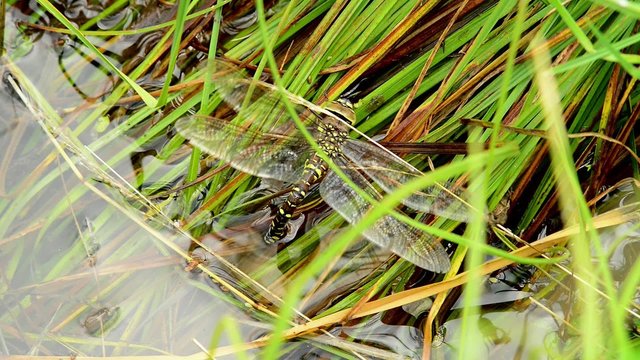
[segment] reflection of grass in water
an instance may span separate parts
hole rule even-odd
[[[634,59],[625,47],[635,41],[632,22],[615,9],[591,8],[585,3],[518,6],[515,1],[502,1],[497,6],[458,13],[454,27],[444,31],[458,8],[430,10],[430,1],[411,11],[414,2],[381,3],[377,6],[349,2],[342,7],[321,2],[308,9],[305,2],[278,9],[263,25],[251,27],[232,37],[221,37],[223,52],[228,58],[258,60],[267,37],[267,60],[273,47],[278,59],[266,63],[272,69],[287,61],[286,71],[276,85],[312,99],[335,98],[357,82],[361,93],[355,95],[358,128],[371,135],[391,129],[386,140],[491,143],[494,157],[480,151],[437,171],[381,201],[390,209],[419,186],[465,174],[475,197],[468,199],[475,208],[495,207],[511,188],[513,207],[507,225],[530,242],[553,211],[556,185],[566,228],[573,224],[602,226],[623,222],[622,218],[590,218],[582,193],[590,200],[601,185],[614,183],[626,150],[600,138],[569,138],[561,133],[565,126],[570,134],[590,129],[625,143],[633,130],[632,114],[639,95],[632,79]],[[119,298],[147,278],[155,291],[134,291],[140,305],[122,310],[123,340],[146,327],[161,327],[167,323],[144,321],[149,313],[162,319],[164,304],[180,293],[161,288],[188,263],[174,265],[176,256],[187,258],[186,247],[174,245],[174,237],[156,232],[158,228],[172,228],[167,213],[175,220],[187,219],[196,226],[193,233],[204,234],[209,229],[192,214],[217,214],[240,207],[239,199],[259,182],[230,169],[215,170],[224,163],[203,167],[198,150],[189,158],[182,139],[169,132],[172,124],[195,108],[207,115],[220,103],[204,70],[195,71],[195,52],[168,31],[142,60],[126,63],[127,77],[144,85],[152,64],[177,62],[188,75],[153,95],[159,100],[163,116],[150,107],[123,109],[127,85],[117,85],[100,103],[65,105],[65,112],[54,109],[47,90],[29,86],[30,81],[13,62],[6,66],[43,118],[61,149],[41,156],[39,164],[17,185],[9,186],[10,171],[2,172],[3,196],[0,244],[11,253],[2,270],[10,285],[29,272],[33,258],[47,274],[32,273],[31,289],[54,289],[82,273],[86,285],[101,285],[78,292],[77,297]],[[287,247],[289,258],[274,255],[274,247],[233,238],[203,244],[208,248],[224,245],[230,265],[214,257],[214,267],[203,269],[219,284],[212,288],[196,277],[187,284],[234,307],[301,340],[278,349],[274,340],[265,356],[277,357],[301,344],[312,344],[337,355],[372,352],[371,347],[318,337],[316,341],[299,338],[308,328],[339,326],[346,318],[357,319],[438,294],[423,327],[429,341],[432,328],[445,320],[458,292],[447,292],[452,286],[466,285],[459,349],[473,349],[482,341],[475,335],[477,312],[473,305],[482,292],[482,275],[537,252],[525,247],[511,257],[484,244],[486,226],[480,217],[471,221],[464,237],[449,233],[457,224],[439,218],[426,231],[460,244],[452,258],[454,270],[443,278],[426,279],[408,263],[390,261],[377,269],[367,250],[347,261],[339,256],[367,225],[386,211],[378,206],[361,224],[349,227],[340,236],[326,229],[339,229],[341,217],[331,214]],[[536,250],[569,243],[578,286],[575,309],[564,324],[574,335],[582,358],[618,357],[629,354],[634,343],[628,340],[625,323],[640,273],[634,266],[628,277],[616,290],[604,255],[598,254],[598,235],[575,226],[569,236],[541,239]],[[98,197],[109,203],[93,219],[100,246],[96,253],[97,268],[86,267],[87,248],[77,241],[42,260],[60,240],[82,226],[84,210]],[[24,134],[22,140],[10,144],[2,160],[4,170],[26,153],[40,150],[33,134]],[[463,126],[459,119],[502,122],[516,128],[549,131],[546,141],[531,134]],[[186,190],[148,202],[149,189],[164,189],[194,180],[208,172],[216,174]],[[120,170],[140,148],[158,153],[134,174]],[[241,331],[227,332],[229,340],[217,349],[217,355],[241,350],[239,343],[256,340]],[[185,335],[194,327],[217,326],[195,310],[179,319]],[[143,191],[140,195],[96,161],[85,145],[94,152],[110,155],[102,160]],[[425,64],[429,65],[402,120],[393,121]],[[470,273],[454,276],[464,259],[469,267],[482,264],[487,253],[503,257]],[[303,305],[313,310],[314,323],[300,315],[291,323],[291,308]],[[421,171],[430,170],[425,156],[404,156]],[[106,114],[113,122],[105,132],[94,133],[94,124]],[[84,71],[89,63],[75,58],[70,77]],[[511,248],[512,236],[494,227],[494,235]],[[13,311],[29,311],[29,293],[25,293]],[[63,189],[64,197],[44,197],[41,191],[52,188]],[[546,52],[539,41],[530,46],[535,33],[547,38]],[[177,32],[184,38],[210,25]],[[593,165],[582,174],[588,154],[595,154]],[[217,324],[246,324],[241,316]],[[62,311],[79,319],[78,309],[63,307]],[[136,350],[115,344],[113,354]],[[113,144],[126,136],[130,141],[114,151]],[[436,14],[445,14],[444,21],[424,22]],[[118,191],[113,192],[89,179],[99,179]],[[373,264],[365,276],[357,272],[366,263]],[[71,178],[75,164],[84,181]],[[590,247],[596,251],[597,265],[591,263]],[[431,281],[435,283],[424,288],[406,290]],[[119,34],[103,32],[117,43]],[[63,332],[64,322],[49,327]],[[183,18],[186,2],[181,2],[179,18]],[[545,160],[548,141],[552,162]],[[238,228],[255,232],[247,222]],[[73,85],[86,88],[87,79]],[[580,181],[573,174],[582,166]],[[30,233],[29,244],[19,241]],[[438,164],[450,159],[433,157]],[[246,345],[263,348],[263,342]],[[317,75],[330,68],[335,73]],[[83,51],[97,56],[94,48]],[[210,46],[211,59],[217,47]]]

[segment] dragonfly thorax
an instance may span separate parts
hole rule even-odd
[[[330,123],[324,123],[322,124],[318,124],[317,129],[319,134],[318,143],[321,149],[333,158],[339,155],[341,147],[348,137],[348,133],[343,129],[340,128],[340,127]]]

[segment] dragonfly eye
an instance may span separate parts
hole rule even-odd
[[[339,98],[339,99],[331,102],[326,105],[326,109],[330,111],[343,120],[352,125],[356,124],[355,123],[355,114],[354,110],[353,105],[348,99],[344,98]]]

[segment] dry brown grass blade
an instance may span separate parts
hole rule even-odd
[[[427,21],[422,21],[404,38],[387,54],[362,75],[365,77],[375,76],[382,72],[416,53],[416,49],[426,50],[423,45],[435,42],[437,38],[445,29],[449,20],[453,15],[459,9],[459,5],[454,2],[450,2],[432,13],[429,14]],[[486,4],[487,0],[468,0],[466,5],[458,17],[459,20],[463,19],[476,13]]]
[[[394,132],[388,134],[387,140],[401,140],[400,134],[420,132],[421,120],[429,113],[444,113],[449,108],[462,99],[476,92],[483,84],[503,71],[508,54],[504,52],[489,63],[484,66],[475,74],[440,102],[431,104],[424,104],[417,108],[412,114],[408,115],[402,123],[396,128]],[[572,35],[571,30],[567,29],[562,31],[544,43],[549,48],[553,47],[570,38]],[[605,13],[602,8],[596,8],[576,22],[582,27],[586,27],[587,21],[594,21],[598,19]],[[518,44],[518,49],[521,50],[529,46],[533,37],[537,32],[537,28],[533,28],[522,37]],[[541,49],[535,48],[529,52],[520,56],[516,59],[516,63],[521,63],[530,59],[533,54]]]
[[[613,149],[621,151],[626,151],[628,155],[634,158],[636,162],[640,164],[640,157],[629,147],[625,145],[623,141],[604,134],[593,132],[581,132],[577,133],[568,134],[568,138],[584,138],[591,137],[611,143],[620,147],[620,148],[613,147]],[[504,130],[526,135],[547,138],[547,132],[544,130],[535,130],[523,129],[506,125],[501,125],[501,129]],[[494,124],[489,122],[472,119],[462,119],[463,124],[467,124],[484,127],[485,128],[495,128]],[[637,116],[640,115],[640,111],[635,111],[636,117],[632,117],[628,123],[637,121]]]
[[[462,12],[467,6],[468,0],[464,0],[458,7],[455,13],[448,23],[444,31],[442,32],[432,50],[430,55],[424,65],[409,94],[403,103],[400,109],[393,120],[388,132],[393,132],[393,130],[403,118],[411,103],[415,97],[419,88],[437,53],[449,32],[460,16],[461,16]],[[442,92],[439,90],[439,96],[442,96]]]
[[[615,136],[615,127],[617,122],[613,115],[618,104],[622,79],[620,71],[621,69],[619,65],[615,65],[608,83],[600,116],[600,123],[598,127],[600,134],[607,136]],[[594,170],[589,181],[590,185],[587,191],[587,197],[592,197],[603,184],[604,179],[603,175],[605,171],[610,171],[608,159],[611,154],[611,150],[604,146],[602,139],[597,139],[594,155]]]
[[[419,7],[411,11],[409,15],[394,28],[389,35],[377,43],[375,47],[366,56],[333,86],[327,93],[327,96],[330,100],[336,98],[345,91],[348,86],[353,83],[368,69],[388,52],[401,38],[407,34],[419,20],[437,5],[439,1],[430,0],[425,2]]]

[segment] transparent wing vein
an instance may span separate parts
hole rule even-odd
[[[435,240],[432,236],[401,222],[390,216],[383,216],[362,233],[368,240],[393,252],[416,265],[432,271],[441,273],[447,271],[450,265],[448,256],[441,244]],[[323,198],[329,205],[350,223],[356,224],[370,211],[371,205],[355,191],[346,184],[335,173],[330,172],[320,184],[320,191]],[[342,169],[356,185],[375,199],[380,199],[380,195],[362,175],[347,167]]]
[[[257,176],[293,183],[300,180],[306,160],[312,155],[313,151],[303,138],[274,133],[262,133],[219,119],[202,116],[192,116],[177,120],[175,125],[178,132],[202,150],[217,158],[225,161],[238,170]]]
[[[366,142],[354,140],[348,140],[343,146],[342,150],[344,155],[352,161],[386,192],[390,193],[402,185],[422,175],[420,173],[373,144]],[[425,212],[459,221],[468,221],[469,215],[469,208],[462,198],[462,191],[454,191],[438,186],[431,186],[404,199],[403,204],[416,210]]]

